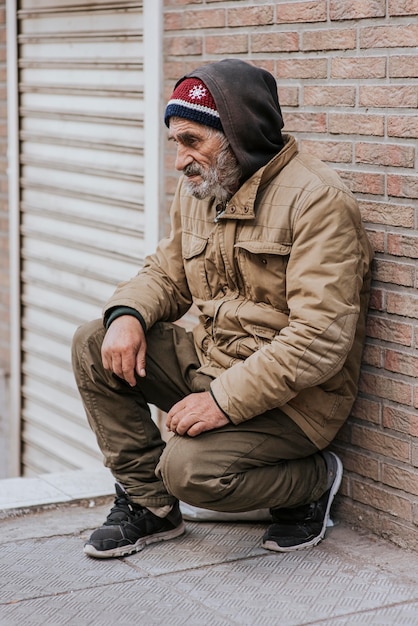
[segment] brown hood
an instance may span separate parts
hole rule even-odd
[[[237,59],[226,59],[202,66],[177,81],[176,88],[186,77],[199,77],[206,85],[210,91],[216,104],[224,132],[243,171],[242,182],[273,158],[284,147],[281,131],[284,125],[277,92],[277,85],[273,76],[267,71]]]

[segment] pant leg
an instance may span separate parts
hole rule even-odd
[[[202,434],[195,438],[174,436],[170,439],[156,471],[162,478],[168,490],[181,500],[198,507],[225,512],[240,512],[272,507],[291,507],[317,500],[326,489],[326,471],[324,459],[318,450],[295,423],[280,410],[273,410],[237,426],[231,425]]]
[[[143,378],[137,377],[137,384],[134,388],[102,367],[100,351],[105,332],[101,319],[80,326],[76,332],[73,343],[73,367],[77,384],[82,398],[90,426],[96,435],[99,446],[104,456],[105,464],[110,469],[117,480],[123,484],[134,501],[143,505],[157,507],[172,503],[175,499],[167,491],[161,479],[154,474],[165,444],[158,428],[151,418],[148,402],[166,411],[195,388],[195,371],[199,364],[190,336],[180,327],[170,324],[156,324],[147,334],[147,359],[146,364],[147,376]]]

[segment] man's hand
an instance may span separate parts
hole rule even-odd
[[[145,364],[146,360],[146,341],[143,329],[138,319],[131,315],[123,315],[114,320],[107,331],[101,348],[102,361],[104,368],[111,371],[116,375],[127,382],[131,387],[136,385],[135,371],[141,378],[146,376]]]
[[[229,421],[225,414],[219,408],[209,392],[203,392],[199,393],[192,393],[174,405],[167,414],[166,425],[168,430],[182,436],[187,434],[192,437],[196,436],[204,432],[226,425]]]

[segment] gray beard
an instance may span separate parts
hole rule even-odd
[[[206,169],[194,162],[182,170],[185,175],[185,185],[186,191],[196,198],[201,200],[208,197],[214,197],[219,202],[223,203],[229,200],[238,188],[241,170],[234,154],[228,149],[223,149],[218,155],[215,164]],[[196,183],[190,180],[187,176],[198,175],[202,178],[202,183]]]
[[[221,186],[218,181],[212,179],[213,177],[208,177],[212,173],[209,171],[204,171],[198,173],[203,179],[201,183],[196,183],[186,177],[185,186],[187,192],[194,197],[200,200],[209,197],[215,197],[220,202],[225,202],[233,195]]]

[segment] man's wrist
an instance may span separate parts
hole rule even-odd
[[[211,388],[209,388],[209,392],[210,392],[212,398],[217,406],[222,412],[229,421],[231,421],[228,415],[222,408],[219,404]]]
[[[131,307],[123,306],[118,306],[106,312],[104,319],[104,323],[106,330],[107,330],[113,321],[119,317],[125,315],[129,315],[135,317],[140,322],[145,334],[146,330],[146,324],[141,314],[135,309]]]

